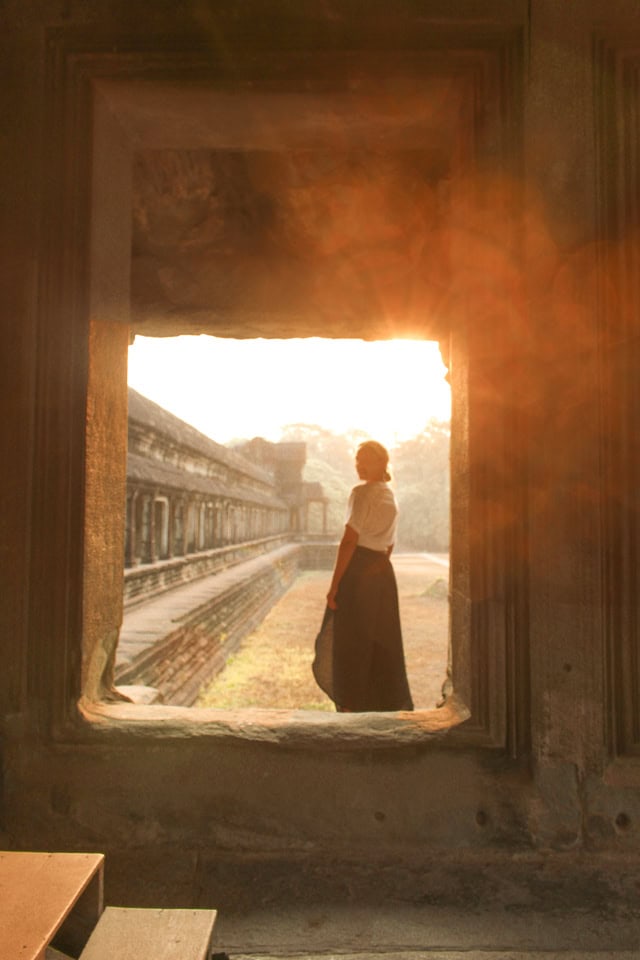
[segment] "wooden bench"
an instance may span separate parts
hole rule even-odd
[[[99,854],[0,852],[0,933],[1,957],[13,960],[44,960],[45,956],[56,957],[49,945],[55,946],[63,955],[78,956],[103,911],[103,870],[104,856]]]
[[[202,909],[150,909],[106,907],[79,960],[210,960],[212,948],[211,941],[217,911]]]
[[[216,916],[215,910],[173,909],[103,908],[103,879],[104,855],[98,854],[0,852],[0,959],[5,960],[69,960],[80,956],[82,960],[210,960],[213,927]]]

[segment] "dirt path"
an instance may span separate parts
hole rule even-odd
[[[258,629],[248,636],[222,672],[202,695],[198,705],[223,708],[250,707],[333,710],[333,705],[315,683],[311,671],[315,636],[319,628],[324,609],[324,600],[330,577],[329,571],[302,572],[289,590],[272,609]],[[415,706],[425,708],[435,707],[446,671],[448,632],[447,568],[433,555],[405,554],[392,558],[398,583],[402,625],[408,674]]]

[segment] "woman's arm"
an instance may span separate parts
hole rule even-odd
[[[335,610],[337,606],[335,599],[339,584],[347,568],[352,557],[358,542],[358,533],[351,527],[347,524],[341,541],[339,545],[332,579],[327,598],[327,604],[331,610]]]

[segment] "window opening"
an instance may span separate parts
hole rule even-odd
[[[129,384],[141,397],[130,411],[125,549],[125,613],[116,662],[117,688],[130,695],[134,686],[157,690],[158,702],[225,707],[252,706],[307,709],[335,709],[310,675],[314,636],[320,622],[350,488],[359,482],[352,462],[358,442],[373,437],[386,445],[391,455],[392,483],[401,508],[398,536],[392,560],[398,581],[407,668],[417,710],[434,708],[446,675],[448,634],[449,444],[450,394],[436,344],[425,341],[227,341],[186,336],[164,340],[137,337],[129,352]],[[142,644],[145,618],[156,627]]]

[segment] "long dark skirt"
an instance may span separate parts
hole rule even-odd
[[[413,705],[406,673],[400,622],[397,587],[393,568],[386,554],[361,547],[357,547],[340,583],[336,598],[337,608],[333,613],[327,608],[320,632],[317,637],[313,673],[318,684],[340,709],[351,711],[382,711],[413,710]]]

